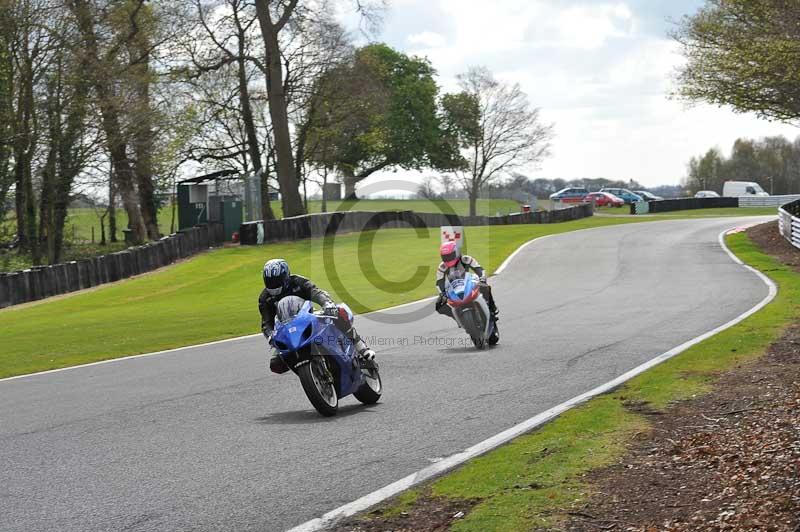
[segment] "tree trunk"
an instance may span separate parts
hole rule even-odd
[[[278,39],[279,25],[273,24],[268,0],[255,0],[256,7],[266,52],[267,67],[266,78],[269,109],[275,143],[275,150],[277,165],[277,176],[282,196],[283,216],[288,217],[304,214],[302,199],[299,192],[299,183],[296,178],[287,110],[287,103],[283,81],[282,59]],[[284,18],[290,13],[297,1],[291,1],[289,6],[284,8]],[[286,19],[282,18],[284,24]]]
[[[36,204],[32,180],[30,158],[27,163],[23,168],[25,193],[26,228],[29,239],[28,246],[30,250],[33,264],[37,265],[41,264],[41,258],[40,243],[37,236],[36,225]]]
[[[328,170],[325,168],[323,171],[322,199],[321,212],[327,212],[327,184]]]
[[[31,68],[26,68],[21,80],[17,126],[15,150],[15,172],[17,221],[20,249],[30,251],[33,264],[39,264],[41,260],[39,243],[37,235],[36,218],[36,204],[33,187],[31,166],[35,141],[32,135],[33,114],[35,110],[33,95],[33,82]]]
[[[100,246],[104,246],[107,245],[106,235],[105,228],[105,216],[100,216],[99,218],[100,224],[101,238],[99,244]]]
[[[270,203],[268,181],[268,173],[264,171],[261,152],[252,110],[247,77],[245,53],[246,36],[240,27],[238,36],[239,52],[237,57],[239,96],[239,101],[245,132],[248,154],[254,170],[254,174],[260,177],[261,201],[261,215],[263,220],[274,220],[275,216]]]
[[[68,181],[64,180],[59,180],[56,191],[56,198],[53,207],[53,213],[52,246],[51,244],[52,254],[50,260],[52,265],[61,262],[63,254],[63,236],[65,223],[68,213],[69,193],[72,183],[72,178]]]
[[[0,138],[6,139],[12,137],[13,133],[14,118],[13,107],[14,65],[11,55],[10,42],[3,38],[0,42]],[[12,150],[11,142],[3,141],[0,145],[0,221],[5,220],[6,210],[6,199],[13,180],[13,175],[10,169]],[[0,24],[7,20],[8,15],[7,11],[8,7],[0,7]]]
[[[53,206],[55,197],[56,163],[57,138],[51,138],[51,145],[49,149],[45,166],[42,172],[42,176],[39,211],[39,237],[40,241],[46,244],[46,256],[49,264],[55,264],[54,259],[55,251],[53,233],[55,228],[53,217]],[[51,137],[53,136],[53,129],[54,124],[51,124]],[[48,113],[51,115],[48,119],[53,120],[52,113]]]
[[[135,94],[137,103],[134,107],[134,115],[131,120],[136,124],[133,134],[134,162],[135,178],[138,190],[140,211],[149,240],[156,240],[161,237],[158,222],[158,206],[155,197],[155,188],[153,180],[153,167],[152,158],[154,147],[154,132],[152,122],[153,111],[151,107],[150,96],[150,81],[149,54],[150,44],[145,32],[139,30],[131,48],[131,61],[137,61],[131,67],[134,73]]]
[[[469,192],[469,216],[477,216],[477,202],[479,191],[476,187],[472,187]]]
[[[24,174],[23,170],[24,158],[24,154],[19,150],[15,148],[14,159],[15,205],[17,236],[20,251],[24,250],[28,244],[28,236],[27,231],[25,206],[26,202],[25,197]]]
[[[114,80],[109,78],[106,66],[100,58],[91,7],[86,0],[69,0],[68,5],[76,19],[91,69],[88,74],[92,80],[97,96],[103,130],[105,134],[107,147],[110,156],[117,188],[128,216],[128,226],[131,230],[131,238],[134,244],[141,244],[145,239],[147,232],[139,206],[135,183],[136,176],[127,154],[127,145],[122,135],[118,95],[113,90]]]
[[[109,194],[108,215],[109,219],[108,223],[109,227],[109,238],[111,243],[116,243],[117,239],[116,232],[117,232],[116,217],[116,191],[113,182],[113,171],[109,183]]]
[[[345,184],[344,200],[357,200],[358,198],[356,192],[356,185],[359,181],[352,171],[348,169],[341,170],[343,178],[344,186]]]
[[[145,239],[147,232],[138,203],[138,196],[134,184],[134,173],[127,155],[125,143],[119,140],[111,141],[111,159],[115,169],[114,175],[116,179],[115,188],[119,191],[124,209],[128,215],[128,227],[131,231],[131,240],[133,244],[141,244]]]

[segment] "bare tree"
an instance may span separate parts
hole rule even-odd
[[[442,100],[447,131],[457,140],[466,164],[455,175],[469,196],[470,215],[476,215],[477,199],[483,187],[514,169],[537,163],[548,154],[549,144],[553,134],[553,125],[541,123],[539,109],[531,107],[525,94],[517,84],[512,85],[495,80],[490,71],[483,67],[471,68],[459,77],[462,93],[445,95]]]
[[[426,176],[422,181],[418,187],[416,194],[419,198],[431,200],[440,199],[441,195],[437,193],[434,185],[435,179],[430,176]]]
[[[244,147],[253,173],[261,176],[261,202],[263,219],[274,219],[274,214],[270,205],[268,180],[269,172],[265,172],[258,130],[256,111],[251,94],[250,83],[256,72],[261,72],[264,66],[258,56],[263,56],[261,47],[254,45],[257,41],[253,36],[252,30],[257,20],[252,3],[241,0],[225,0],[219,4],[209,6],[200,0],[195,0],[194,5],[197,17],[197,24],[205,39],[191,38],[188,48],[194,72],[190,77],[217,76],[221,71],[230,70],[235,71],[236,94],[239,118],[244,134]],[[213,106],[231,104],[227,102],[207,102]],[[223,12],[218,17],[211,13],[211,6],[217,12]],[[235,158],[239,157],[240,152],[234,151],[230,154]]]
[[[455,186],[455,181],[452,175],[445,173],[441,173],[435,178],[438,183],[441,187],[443,191],[442,196],[445,198],[449,198],[452,193]]]

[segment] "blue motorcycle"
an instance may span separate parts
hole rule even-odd
[[[336,318],[312,311],[312,303],[295,296],[289,296],[279,301],[273,334],[269,341],[289,368],[297,374],[307,397],[318,412],[324,416],[333,416],[337,413],[339,399],[352,394],[363,404],[374,404],[381,398],[382,384],[377,364],[373,361],[365,361],[357,356],[354,343],[336,326]],[[340,305],[340,319],[352,321],[352,314],[346,305]]]

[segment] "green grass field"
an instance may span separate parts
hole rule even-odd
[[[438,231],[392,229],[338,236],[325,257],[324,240],[318,239],[261,246],[228,248],[200,255],[190,260],[141,277],[56,299],[0,310],[0,377],[22,374],[139,353],[177,347],[258,332],[260,322],[256,305],[261,286],[260,270],[264,262],[271,257],[286,257],[295,272],[306,275],[360,313],[410,301],[435,294],[434,270],[438,262]],[[560,224],[472,227],[467,230],[466,250],[476,255],[488,270],[492,271],[522,243],[538,236],[594,227],[648,221],[643,218],[620,219],[598,217]]]
[[[344,210],[382,211],[403,210],[412,210],[418,212],[452,212],[462,215],[468,214],[469,204],[467,200],[370,200],[366,199],[355,201],[329,201],[327,211]],[[66,236],[79,240],[90,241],[92,228],[94,227],[96,241],[100,240],[100,220],[96,211],[91,208],[72,208],[69,212],[65,227]],[[520,208],[516,201],[503,199],[479,199],[477,205],[478,215],[492,215],[519,212]],[[162,233],[169,234],[172,226],[172,206],[165,206],[159,212],[159,225]],[[127,227],[128,220],[126,212],[120,208],[117,212],[117,230]],[[310,214],[321,212],[322,201],[314,200],[308,204]],[[280,202],[273,202],[272,206],[276,216],[282,216]],[[13,226],[13,219],[7,219],[4,224]],[[177,227],[177,211],[175,217],[175,226]],[[106,227],[109,220],[105,217]]]
[[[473,509],[453,524],[451,530],[459,532],[558,529],[561,520],[569,518],[568,512],[580,510],[582,502],[593,493],[584,475],[593,470],[613,463],[625,453],[626,444],[635,434],[651,430],[651,421],[631,406],[659,411],[676,401],[684,400],[709,391],[720,373],[761,356],[789,325],[800,318],[800,275],[789,267],[760,252],[744,233],[739,233],[726,238],[731,250],[748,264],[766,273],[779,285],[778,295],[769,305],[747,319],[629,381],[614,392],[596,397],[584,405],[572,409],[538,430],[520,437],[425,486],[408,491],[376,511],[374,515],[394,515],[399,510],[410,512],[419,496],[474,501]]]
[[[461,215],[468,215],[469,205],[468,200],[444,200],[440,201],[418,200],[360,200],[356,201],[329,202],[328,211],[341,210],[356,210],[371,211],[412,210],[418,212],[454,212]],[[90,240],[92,227],[95,229],[95,239],[99,241],[100,233],[100,221],[94,209],[87,208],[70,209],[68,219],[66,223],[66,231],[70,235],[74,234],[79,240]],[[477,208],[478,214],[485,215],[506,214],[519,211],[519,204],[512,200],[503,200],[483,199],[478,201]],[[170,206],[166,206],[159,211],[159,223],[162,233],[169,234],[172,224],[172,210]],[[123,209],[117,209],[117,225],[119,229],[127,227],[127,215]],[[309,201],[309,212],[314,213],[321,212],[321,201]],[[280,202],[273,202],[272,206],[276,216],[282,216]],[[177,228],[177,212],[175,225]]]
[[[94,242],[99,243],[101,234],[100,221],[95,210],[91,208],[75,208],[70,210],[65,226],[66,240],[71,243],[64,251],[64,261],[76,260],[121,250],[126,247],[120,243],[104,248],[91,244],[94,230]],[[469,204],[467,200],[430,201],[426,200],[358,200],[360,201],[329,202],[328,210],[358,210],[373,211],[398,210],[412,210],[418,212],[454,212],[461,215],[468,214]],[[506,214],[520,211],[519,203],[511,200],[482,199],[478,201],[477,208],[479,214],[484,215]],[[0,251],[0,272],[24,269],[32,266],[30,256]],[[165,207],[159,211],[159,226],[163,234],[169,234],[173,226],[172,211],[171,207]],[[117,209],[117,238],[122,239],[121,229],[127,227],[128,219],[124,209]],[[308,208],[312,212],[321,212],[321,201],[311,201]],[[12,232],[14,221],[9,219],[2,223]],[[273,206],[280,216],[280,205],[277,201]],[[177,213],[174,227],[177,228]],[[105,218],[106,229],[109,221]]]

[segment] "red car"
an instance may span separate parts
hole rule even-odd
[[[590,202],[599,207],[621,207],[625,205],[625,201],[612,194],[605,192],[592,192],[587,195],[585,199],[586,202]]]

